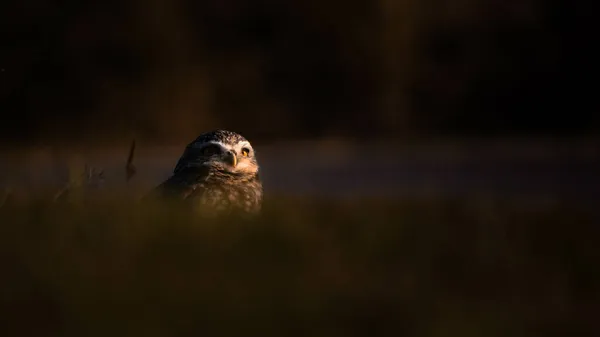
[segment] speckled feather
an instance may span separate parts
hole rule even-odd
[[[242,142],[248,142],[248,140],[239,134],[231,131],[223,130],[216,130],[208,132],[202,134],[198,137],[192,142],[190,144],[206,143],[210,141],[216,141],[228,144],[234,144]]]

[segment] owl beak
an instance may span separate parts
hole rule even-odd
[[[236,167],[237,163],[237,158],[236,154],[232,151],[229,151],[225,153],[224,157],[224,161],[229,164],[233,167]]]

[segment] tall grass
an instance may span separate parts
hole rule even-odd
[[[236,218],[207,219],[172,205],[136,201],[113,196],[85,202],[60,202],[36,201],[8,204],[0,209],[0,243],[2,335],[29,336],[359,336],[399,335],[410,336],[582,336],[600,332],[595,320],[599,307],[598,251],[596,244],[600,229],[592,211],[564,202],[552,201],[540,203],[492,199],[447,200],[434,198],[427,200],[325,200],[278,198],[266,201],[264,213],[256,219]]]

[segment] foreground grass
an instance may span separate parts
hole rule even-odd
[[[596,244],[600,230],[591,211],[561,202],[537,203],[478,199],[458,201],[440,200],[268,200],[262,217],[255,219],[203,219],[175,207],[122,200],[107,199],[85,204],[71,203],[30,202],[0,207],[0,244],[2,335],[35,336],[252,336],[369,336],[388,335],[423,336],[570,336],[593,335],[600,330],[595,322],[599,308],[598,250]]]

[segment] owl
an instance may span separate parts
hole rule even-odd
[[[261,210],[263,191],[256,154],[250,142],[238,133],[224,130],[216,130],[202,134],[189,144],[176,164],[172,176],[154,189],[153,194],[158,197],[179,200],[192,205],[196,208],[212,214],[221,214],[225,212],[239,211],[243,213],[256,214]]]

